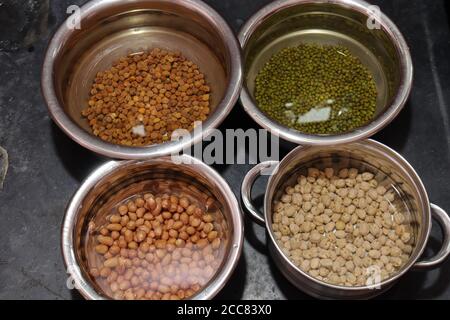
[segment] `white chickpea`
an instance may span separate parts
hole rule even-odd
[[[387,278],[400,268],[408,259],[413,250],[411,230],[404,215],[395,206],[395,193],[377,182],[377,176],[370,172],[358,172],[356,168],[336,170],[328,167],[322,171],[316,168],[308,168],[308,176],[298,176],[296,185],[286,188],[280,202],[274,203],[273,229],[276,241],[280,243],[283,250],[293,263],[312,276],[324,282],[350,286],[366,284],[367,279],[366,268],[374,265],[380,267],[384,278]]]
[[[282,196],[281,201],[284,203],[291,203],[292,199],[292,196],[287,194],[286,194]]]
[[[301,205],[302,203],[302,196],[301,194],[296,192],[292,196],[292,203],[296,205]]]
[[[303,271],[308,272],[311,268],[311,262],[308,260],[303,260],[303,261],[300,266],[300,267]]]

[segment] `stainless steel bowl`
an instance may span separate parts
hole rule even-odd
[[[42,73],[42,91],[50,113],[57,125],[76,142],[93,151],[111,157],[125,159],[137,159],[171,154],[200,141],[203,133],[207,134],[209,130],[218,126],[231,111],[239,95],[242,79],[240,46],[232,31],[220,15],[205,3],[195,0],[132,0],[128,1],[116,0],[92,0],[82,7],[80,13],[80,29],[73,29],[70,23],[63,23],[50,42],[45,57]],[[187,139],[144,147],[129,147],[110,144],[94,136],[86,120],[82,118],[81,112],[86,106],[91,86],[97,72],[108,68],[120,57],[132,53],[140,52],[155,47],[181,52],[189,59],[199,65],[211,88],[211,114],[203,124],[203,132],[194,134]]]
[[[387,290],[407,272],[411,269],[429,269],[439,265],[450,255],[450,218],[444,210],[430,203],[425,189],[419,177],[409,163],[396,152],[380,143],[370,140],[344,145],[322,147],[318,146],[310,147],[299,147],[286,156],[275,168],[273,173],[270,177],[266,188],[264,200],[264,213],[260,213],[251,200],[251,189],[255,180],[260,174],[261,170],[274,166],[274,162],[264,162],[254,167],[245,177],[241,188],[242,206],[254,220],[265,227],[267,231],[267,240],[270,253],[279,268],[286,278],[301,290],[315,297],[338,299],[363,299],[375,297]],[[297,267],[284,255],[273,234],[272,223],[273,203],[280,198],[287,185],[291,185],[297,174],[312,166],[321,169],[333,166],[335,170],[351,167],[371,171],[376,175],[381,172],[393,182],[402,202],[406,203],[414,231],[415,245],[409,261],[393,276],[379,284],[375,289],[370,286],[360,287],[354,287],[336,286],[317,280]],[[438,221],[443,230],[444,238],[442,248],[434,257],[426,261],[418,261],[427,245],[432,223],[432,216]]]
[[[117,203],[137,193],[145,192],[154,179],[169,179],[194,186],[215,200],[214,206],[220,209],[223,219],[221,225],[226,236],[224,242],[226,243],[222,265],[207,285],[191,299],[200,300],[211,299],[218,293],[229,279],[239,260],[243,244],[243,221],[239,205],[234,194],[224,179],[213,169],[194,158],[184,155],[180,164],[172,162],[171,157],[165,157],[142,161],[112,161],[105,164],[92,173],[84,182],[68,204],[62,227],[62,251],[67,271],[73,284],[86,299],[97,300],[108,299],[107,296],[90,276],[88,272],[86,245],[84,237],[90,221],[97,221],[104,210],[98,210],[112,200]]]
[[[363,139],[373,135],[392,121],[402,109],[409,96],[412,84],[413,68],[409,49],[401,33],[390,19],[382,13],[377,15],[367,2],[359,0],[281,0],[272,2],[252,16],[240,31],[239,39],[244,52],[244,84],[240,99],[245,111],[261,126],[284,139],[302,145],[329,145],[347,143]],[[373,74],[378,93],[376,114],[373,121],[362,127],[350,132],[337,135],[309,135],[284,126],[269,117],[259,109],[254,97],[256,76],[273,54],[284,48],[310,42],[323,44],[342,45],[350,49]],[[379,24],[380,29],[368,29],[368,20],[370,25]]]

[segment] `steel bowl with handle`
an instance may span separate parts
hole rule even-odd
[[[411,270],[427,270],[439,266],[450,255],[450,218],[444,210],[429,202],[428,196],[422,181],[412,167],[403,157],[383,144],[370,140],[344,145],[316,147],[299,147],[287,155],[280,163],[274,162],[264,162],[257,165],[247,173],[242,183],[241,192],[242,207],[254,221],[266,228],[267,242],[270,254],[278,267],[287,279],[301,290],[314,297],[330,299],[365,299],[372,298],[384,292],[394,285],[406,273]],[[275,239],[272,227],[273,209],[273,202],[280,198],[286,187],[292,184],[299,172],[303,172],[311,166],[321,169],[332,167],[337,170],[343,168],[354,167],[360,170],[368,170],[376,175],[380,172],[394,182],[402,201],[407,204],[414,231],[415,244],[408,262],[395,274],[375,286],[350,287],[333,285],[316,279],[293,264],[286,256]],[[420,260],[429,239],[433,217],[442,227],[444,238],[441,250],[432,258],[425,260]],[[252,187],[255,181],[261,174],[261,170],[266,170],[271,167],[273,172],[268,181],[264,197],[264,209],[261,213],[253,203],[251,196]]]

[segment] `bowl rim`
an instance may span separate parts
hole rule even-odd
[[[216,108],[216,112],[204,121],[201,131],[193,132],[187,137],[174,141],[142,147],[129,147],[106,142],[79,127],[67,114],[59,102],[55,92],[53,76],[54,61],[62,47],[62,43],[75,32],[68,27],[67,22],[70,17],[61,24],[49,42],[46,50],[41,72],[41,90],[51,117],[61,130],[77,143],[94,152],[108,157],[120,159],[142,159],[150,157],[157,157],[176,153],[199,142],[221,124],[233,108],[239,97],[243,79],[242,74],[242,63],[241,48],[237,39],[230,27],[221,15],[210,6],[200,0],[164,0],[164,2],[179,6],[187,7],[205,18],[211,25],[215,25],[218,33],[226,46],[230,60],[228,83],[224,96]],[[97,11],[112,5],[124,4],[122,0],[92,0],[80,7],[80,21]],[[149,2],[161,2],[161,0],[133,0],[129,3]]]
[[[171,157],[162,157],[144,160],[109,161],[100,166],[91,173],[84,181],[68,203],[64,216],[61,231],[61,249],[65,267],[70,280],[83,297],[90,300],[109,300],[100,294],[91,286],[91,281],[84,276],[77,259],[74,248],[74,243],[78,239],[74,237],[74,229],[79,209],[83,200],[96,185],[100,181],[108,176],[117,169],[131,165],[139,165],[165,163],[173,163],[176,167],[177,163],[171,161]],[[214,298],[222,289],[231,277],[240,259],[243,250],[244,230],[243,216],[239,204],[235,195],[226,181],[217,171],[195,158],[183,154],[179,159],[184,163],[188,163],[207,180],[214,181],[218,186],[230,208],[232,219],[229,223],[233,228],[233,235],[230,239],[228,254],[225,256],[221,266],[216,273],[207,286],[192,297],[192,300],[206,300]]]
[[[241,91],[240,100],[245,110],[258,124],[272,133],[288,141],[302,145],[317,145],[324,146],[334,144],[343,144],[365,139],[375,134],[381,130],[394,120],[404,107],[410,95],[412,88],[414,70],[410,50],[405,39],[400,31],[390,18],[380,11],[380,16],[376,18],[385,31],[389,36],[396,48],[399,57],[401,74],[400,79],[400,84],[394,99],[390,102],[388,107],[383,113],[368,124],[353,131],[337,135],[327,135],[325,136],[306,134],[291,128],[282,125],[269,117],[263,112],[259,108],[249,92],[245,80]],[[295,6],[309,4],[333,4],[357,11],[365,15],[369,14],[368,7],[372,5],[362,0],[278,0],[268,4],[257,12],[244,24],[239,33],[238,38],[244,51],[251,36],[266,19],[283,10]]]
[[[411,179],[415,183],[415,187],[422,198],[422,205],[425,210],[424,214],[425,224],[421,226],[424,233],[423,243],[416,243],[414,248],[418,249],[416,257],[412,258],[404,265],[402,270],[385,280],[379,284],[380,288],[385,288],[390,286],[410,270],[422,255],[425,249],[431,232],[432,220],[430,203],[427,191],[420,177],[410,163],[400,154],[391,148],[374,140],[368,139],[363,141],[359,141],[352,143],[355,148],[361,147],[375,151],[388,157],[390,161],[395,162],[407,171]],[[271,175],[267,183],[264,201],[264,213],[265,227],[270,240],[278,255],[282,257],[283,263],[287,264],[291,270],[294,270],[296,274],[301,276],[307,279],[311,282],[324,288],[349,292],[358,292],[369,289],[372,290],[367,286],[358,286],[350,287],[338,285],[334,285],[317,279],[302,270],[293,263],[283,252],[275,238],[268,218],[269,213],[267,208],[272,199],[270,199],[268,189],[273,184],[279,168],[286,163],[297,156],[302,150],[309,149],[319,149],[321,146],[299,146],[293,150],[281,160],[274,171],[276,173]]]

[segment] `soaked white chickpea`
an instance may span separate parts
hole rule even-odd
[[[346,286],[365,286],[371,273],[366,271],[371,267],[379,267],[383,281],[392,276],[407,262],[414,247],[414,239],[411,225],[406,213],[408,207],[398,200],[398,195],[379,177],[370,172],[360,172],[355,168],[346,168],[339,170],[327,167],[322,171],[315,168],[309,168],[306,176],[300,175],[293,186],[288,186],[280,200],[274,203],[273,226],[276,240],[290,260],[301,269],[320,280],[332,284]]]

